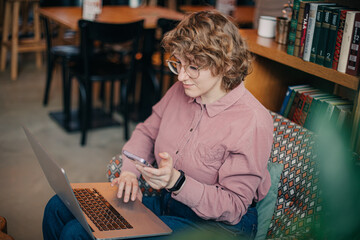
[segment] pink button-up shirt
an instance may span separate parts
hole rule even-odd
[[[212,104],[203,105],[200,97],[195,99],[185,95],[181,82],[177,82],[169,89],[164,97],[154,106],[151,116],[143,123],[138,124],[129,141],[122,148],[142,157],[151,163],[160,161],[158,153],[167,152],[172,156],[175,168],[183,170],[186,176],[186,181],[178,195],[172,194],[173,198],[187,205],[201,218],[222,221],[232,224],[237,224],[241,219],[254,199],[258,201],[264,198],[270,188],[271,182],[267,164],[273,140],[273,121],[271,115],[245,87],[243,83]],[[139,177],[139,173],[131,162],[123,155],[124,160],[122,169],[135,172]]]

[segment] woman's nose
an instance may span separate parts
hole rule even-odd
[[[181,81],[187,80],[189,77],[184,68],[185,67],[181,67],[181,68],[178,75],[178,80]]]

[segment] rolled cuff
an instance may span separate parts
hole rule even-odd
[[[177,194],[172,193],[172,197],[176,200],[181,202],[191,208],[194,208],[198,206],[200,202],[204,192],[204,188],[205,188],[203,184],[190,177],[186,176],[186,180],[180,192]]]

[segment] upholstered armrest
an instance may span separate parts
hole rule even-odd
[[[117,154],[119,155],[116,155],[112,158],[107,166],[107,177],[110,182],[114,179],[120,176],[121,169],[122,165],[122,159],[121,154]],[[160,191],[152,188],[147,184],[145,180],[141,177],[139,180],[139,185],[142,191],[144,196],[155,196],[160,194]]]
[[[274,141],[269,162],[276,162],[284,164],[284,169],[281,175],[278,190],[278,196],[273,217],[268,230],[267,238],[278,238],[295,237],[299,234],[304,237],[314,225],[321,212],[321,193],[318,187],[319,175],[319,170],[318,161],[316,161],[317,155],[314,151],[316,139],[315,134],[278,114],[271,112],[274,120]]]

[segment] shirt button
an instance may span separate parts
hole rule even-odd
[[[191,128],[190,131],[191,133],[193,130],[193,128]]]
[[[176,154],[178,154],[179,150],[178,151],[177,149]]]

